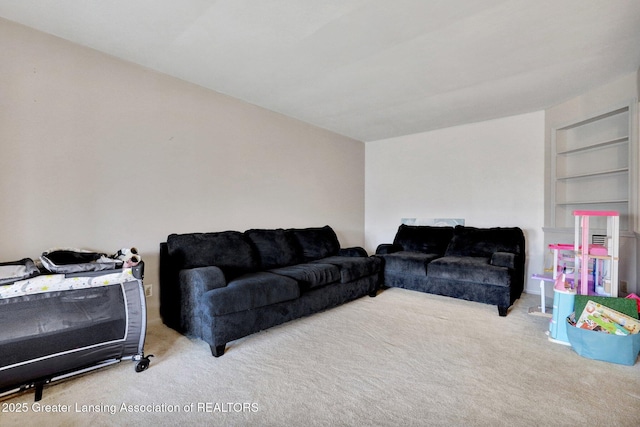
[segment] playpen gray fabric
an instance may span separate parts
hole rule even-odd
[[[88,288],[57,291],[24,295],[12,298],[0,298],[0,388],[0,394],[12,389],[28,387],[35,382],[47,381],[56,376],[92,366],[110,360],[133,359],[142,357],[146,328],[146,308],[142,279],[133,277],[126,282]],[[77,277],[99,276],[112,271],[69,274],[67,280],[72,281]]]

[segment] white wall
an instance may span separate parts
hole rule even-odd
[[[137,246],[147,262],[145,282],[157,285],[158,246],[170,233],[235,230],[257,227],[298,227],[332,225],[343,246],[364,245],[364,144],[254,106],[0,19],[0,183],[0,260],[8,261],[26,257],[36,258],[46,249],[62,246],[84,248],[108,252],[127,246]]]
[[[521,115],[384,140],[366,143],[365,180],[365,243],[368,251],[373,252],[378,244],[392,241],[401,219],[406,217],[429,218],[464,218],[466,225],[479,227],[502,226],[518,226],[523,229],[527,243],[527,276],[543,270],[544,170],[544,111]],[[526,292],[539,293],[538,283],[529,281]]]

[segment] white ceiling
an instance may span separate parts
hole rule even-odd
[[[640,1],[632,0],[111,0],[0,0],[0,16],[77,43],[249,102],[362,141],[370,141],[544,109],[640,68]]]

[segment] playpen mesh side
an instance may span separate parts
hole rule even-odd
[[[94,288],[44,293],[0,300],[0,380],[0,389],[17,385],[22,382],[84,367],[106,360],[141,354],[146,324],[146,312],[142,287],[138,280],[125,283]]]

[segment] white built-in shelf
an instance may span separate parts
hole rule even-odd
[[[596,172],[585,173],[573,175],[565,176],[558,176],[556,180],[563,180],[576,179],[590,177],[598,176],[615,174],[624,173],[629,173],[629,167],[624,167],[622,168],[608,170],[604,170]]]
[[[622,137],[613,139],[577,148],[566,150],[562,150],[557,152],[557,154],[562,155],[578,153],[580,152],[605,148],[614,145],[628,143],[628,136],[624,136]]]
[[[618,203],[621,204],[625,204],[629,202],[626,199],[622,200],[599,200],[591,199],[593,200],[579,201],[573,201],[557,203],[558,206],[573,206],[599,204],[614,204]]]
[[[635,140],[632,121],[637,117],[635,99],[583,120],[572,122],[552,130],[551,183],[550,206],[552,210],[552,228],[566,228],[572,226],[574,219],[572,213],[574,209],[593,210],[614,210],[620,212],[620,230],[629,230],[634,216],[636,194],[632,194],[635,185],[632,181],[636,166],[633,157]]]

